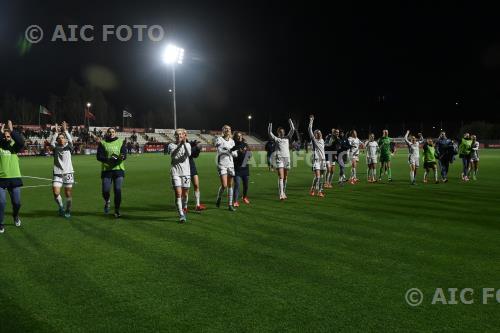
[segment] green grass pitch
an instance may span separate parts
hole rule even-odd
[[[15,228],[10,217],[11,207],[7,204],[6,233],[0,236],[0,332],[36,332],[241,331],[441,331],[445,330],[484,331],[498,329],[500,304],[493,300],[486,304],[481,303],[481,287],[500,288],[500,173],[500,151],[482,150],[479,181],[459,182],[460,161],[453,163],[448,184],[422,184],[423,169],[419,169],[418,186],[410,186],[405,152],[401,149],[393,161],[393,183],[367,184],[364,162],[360,169],[361,184],[328,189],[326,198],[310,197],[307,193],[313,177],[310,168],[303,162],[291,171],[288,186],[288,201],[277,201],[277,177],[265,168],[251,169],[250,206],[242,206],[235,212],[215,208],[214,201],[218,183],[213,154],[204,152],[197,161],[202,187],[202,201],[210,208],[201,214],[189,213],[187,225],[178,225],[169,175],[170,157],[162,155],[131,156],[127,159],[122,208],[123,219],[118,220],[104,215],[100,189],[100,166],[93,156],[73,156],[78,184],[74,187],[73,216],[70,221],[58,217],[49,186],[27,187],[22,190],[21,228]],[[474,288],[474,304],[432,305],[431,300],[436,288]],[[21,158],[22,175],[51,178],[52,158]],[[420,306],[412,307],[405,302],[405,292],[412,287],[421,289],[425,298]],[[48,180],[25,179],[25,186],[50,185]],[[195,199],[191,191],[190,208]]]

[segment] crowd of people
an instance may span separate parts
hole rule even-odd
[[[46,140],[52,151],[54,160],[52,185],[54,198],[60,215],[71,218],[72,196],[72,186],[74,182],[74,172],[71,157],[83,137],[97,145],[97,160],[101,163],[102,195],[104,202],[104,213],[109,213],[111,205],[111,187],[114,194],[114,216],[120,219],[121,194],[125,172],[124,162],[128,155],[139,144],[132,138],[128,141],[118,137],[115,128],[109,128],[104,135],[101,131],[72,128],[64,122],[60,127],[56,124],[47,136],[46,130],[37,132],[41,140]],[[382,180],[383,175],[392,182],[391,159],[396,149],[395,141],[390,138],[388,130],[383,130],[380,138],[376,140],[372,132],[364,143],[359,139],[355,129],[346,134],[341,130],[333,128],[324,140],[321,130],[314,130],[314,116],[310,115],[308,132],[312,145],[311,159],[313,175],[310,196],[325,197],[324,189],[332,187],[337,164],[339,168],[338,180],[340,184],[348,182],[354,185],[360,181],[357,172],[361,148],[366,150],[367,182],[374,183]],[[458,155],[462,162],[462,181],[476,180],[479,166],[479,143],[475,135],[465,134],[458,140],[448,139],[444,130],[436,141],[431,138],[424,139],[420,132],[415,136],[406,131],[404,140],[408,148],[408,163],[410,171],[410,184],[415,185],[420,164],[420,147],[423,147],[424,183],[432,174],[434,182],[439,183],[438,170],[444,183],[448,181],[449,166]],[[227,190],[227,203],[229,211],[235,211],[239,204],[240,192],[244,204],[251,204],[248,196],[250,171],[248,162],[252,154],[242,132],[232,133],[230,126],[224,125],[220,136],[216,137],[217,169],[220,182],[215,206],[220,207],[224,194]],[[200,143],[196,141],[188,142],[187,130],[179,128],[174,133],[175,141],[165,146],[165,153],[171,155],[171,180],[180,223],[187,220],[189,187],[193,181],[197,212],[207,208],[200,201],[200,183],[195,161],[201,151]],[[23,134],[33,138],[34,132],[13,127],[12,121],[0,125],[0,234],[5,231],[3,223],[7,191],[12,201],[14,224],[19,227],[21,223],[19,212],[21,205],[20,189],[23,185],[17,157],[26,144]],[[270,170],[276,170],[278,178],[278,195],[280,200],[287,200],[287,182],[291,165],[290,148],[294,146],[292,140],[296,131],[290,118],[288,134],[283,127],[278,127],[274,134],[272,122],[268,127],[269,140],[265,146]],[[346,169],[350,165],[350,176],[347,180]],[[65,202],[60,194],[64,187]],[[76,133],[78,140],[72,140]]]

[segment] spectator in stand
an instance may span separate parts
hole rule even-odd
[[[127,141],[127,150],[128,154],[132,154],[132,150],[133,146],[132,141]]]

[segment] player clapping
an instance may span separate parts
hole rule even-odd
[[[314,175],[313,182],[310,191],[310,195],[313,196],[316,194],[320,197],[324,197],[323,189],[324,179],[324,175],[326,170],[325,147],[324,141],[322,138],[322,134],[320,130],[312,130],[314,120],[314,116],[311,114],[309,123],[308,130],[310,137],[313,143],[312,164],[312,168]]]
[[[221,184],[218,191],[216,202],[216,206],[220,207],[222,196],[227,188],[228,194],[228,209],[231,211],[235,211],[233,204],[233,193],[232,182],[235,175],[234,164],[233,158],[237,156],[237,152],[232,150],[235,145],[234,141],[232,138],[231,127],[225,124],[222,129],[222,136],[216,138],[215,145],[217,152],[217,168]]]
[[[269,123],[268,130],[269,137],[276,143],[275,152],[275,167],[277,171],[278,175],[278,181],[279,199],[283,200],[287,199],[286,192],[288,173],[290,166],[290,161],[289,142],[293,136],[295,129],[293,123],[289,118],[290,130],[286,136],[285,131],[283,127],[278,127],[277,132],[277,137],[272,132],[272,123]]]
[[[15,226],[20,228],[21,224],[19,213],[21,206],[21,188],[23,185],[19,164],[18,154],[24,146],[24,139],[20,133],[14,130],[12,122],[9,120],[7,124],[7,128],[5,128],[5,124],[0,124],[0,234],[4,233],[4,227],[3,222],[6,203],[6,190],[9,193],[12,204],[12,214]]]
[[[416,185],[416,178],[417,172],[419,165],[419,147],[422,142],[423,144],[423,138],[421,133],[419,133],[419,139],[412,135],[409,140],[409,135],[410,131],[408,130],[405,135],[404,139],[407,144],[409,152],[408,158],[408,162],[410,167],[410,181],[411,185]]]
[[[52,187],[54,199],[58,207],[59,215],[68,218],[71,216],[72,199],[72,188],[74,181],[74,172],[72,162],[73,141],[71,135],[68,130],[68,126],[66,122],[62,122],[62,132],[59,131],[58,124],[55,124],[55,132],[51,140],[50,144],[53,150],[54,161],[53,170],[53,182]],[[64,187],[66,202],[66,208],[64,208],[63,201],[60,193],[61,191],[61,187]]]
[[[174,143],[170,143],[167,147],[167,154],[171,154],[171,180],[175,196],[175,202],[179,215],[179,222],[184,223],[187,219],[186,215],[187,211],[187,198],[191,180],[189,156],[191,155],[191,147],[189,143],[187,143],[187,133],[185,129],[177,128],[174,134],[176,142]]]

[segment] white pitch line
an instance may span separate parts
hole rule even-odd
[[[52,179],[40,177],[28,176],[21,176],[24,178],[29,178],[34,179],[45,180],[52,181]]]
[[[21,187],[23,188],[30,188],[43,187],[52,186],[52,184],[48,184],[46,185],[40,185],[26,186]]]

